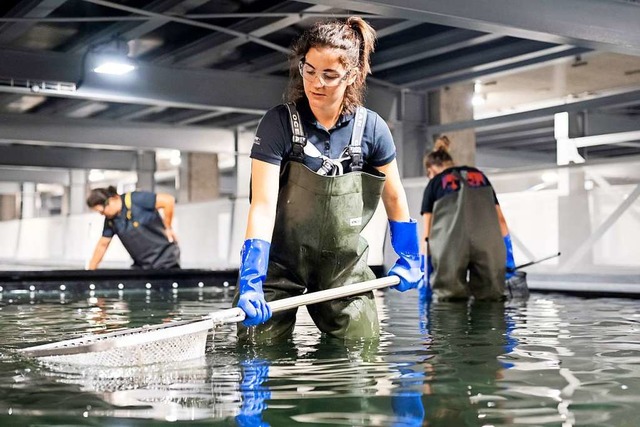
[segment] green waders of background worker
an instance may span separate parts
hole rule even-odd
[[[431,264],[426,271],[433,271],[429,280],[434,300],[465,299],[471,296],[479,300],[502,300],[505,296],[505,280],[512,280],[515,275],[515,266],[511,239],[505,219],[492,186],[484,173],[473,167],[455,165],[448,151],[449,141],[445,136],[437,140],[433,151],[425,157],[425,167],[430,180],[424,192],[421,213],[424,219],[424,236],[428,243],[428,253]]]

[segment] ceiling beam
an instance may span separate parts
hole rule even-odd
[[[147,11],[143,9],[122,5],[111,1],[103,0],[83,0],[83,1],[110,8],[151,17],[165,18],[169,21],[206,29],[228,34],[242,38],[246,38],[250,41],[278,51],[288,52],[288,48],[276,44],[260,38],[221,26],[184,18],[173,15],[169,15]]]
[[[212,34],[211,37],[196,41],[192,46],[186,46],[182,55],[182,59],[178,59],[175,63],[176,65],[190,67],[208,67],[215,63],[231,51],[253,40],[248,37],[234,37],[233,39],[224,41],[220,39],[219,34]],[[265,36],[296,24],[305,19],[300,15],[290,17],[286,17],[251,30],[247,34],[253,37],[262,39]],[[302,12],[326,12],[332,8],[318,5],[310,7]],[[281,53],[287,54],[289,49],[277,51]],[[246,24],[246,20],[234,26],[240,27],[241,24]]]
[[[0,182],[32,182],[37,183],[60,184],[64,186],[70,186],[70,174],[68,170],[40,169],[0,167]]]
[[[509,43],[505,40],[496,46],[483,46],[465,55],[456,55],[451,58],[432,62],[419,67],[417,66],[403,72],[396,72],[388,71],[384,74],[392,83],[414,86],[420,85],[421,83],[440,76],[476,70],[480,67],[489,68],[495,63],[506,61],[512,62],[523,56],[558,47],[536,41],[526,40],[516,40]]]
[[[640,89],[630,89],[590,98],[571,101],[558,105],[534,110],[502,115],[483,119],[457,122],[428,126],[428,132],[432,135],[440,134],[442,133],[467,129],[497,129],[514,125],[549,120],[547,119],[557,113],[564,112],[574,112],[601,108],[606,106],[634,104],[640,103]]]
[[[75,37],[65,46],[64,51],[71,53],[80,53],[85,51],[88,46],[108,40],[116,34],[127,40],[133,40],[141,37],[168,23],[168,19],[162,17],[136,16],[146,22],[120,22],[110,25],[102,30],[85,35]],[[146,6],[145,10],[167,14],[184,12],[185,7],[191,11],[209,0],[155,0]]]
[[[538,67],[543,65],[547,66],[555,62],[565,60],[566,58],[591,52],[589,49],[577,48],[566,45],[561,45],[525,54],[489,62],[466,68],[452,71],[442,74],[417,80],[407,85],[415,90],[427,91],[436,89],[456,83],[475,80],[481,77],[490,76],[494,78],[504,74],[512,73],[516,70],[520,72]]]
[[[52,12],[68,0],[23,0],[15,3],[17,5],[6,14],[7,17],[14,16],[18,16],[26,18],[32,18],[36,19],[48,16]],[[36,20],[31,22],[25,22],[7,23],[0,26],[0,45],[7,45],[21,36],[37,23]]]
[[[41,94],[52,96],[147,106],[158,106],[210,111],[235,112],[261,115],[273,106],[280,104],[288,79],[284,77],[261,75],[233,71],[181,69],[140,64],[134,72],[124,76],[112,76],[88,72],[81,81],[81,56],[62,53],[15,51],[6,49],[0,51],[0,76],[11,78],[80,83],[77,91],[61,91],[41,90]],[[381,87],[368,87],[367,105],[374,109],[382,103],[385,107],[389,102],[383,100],[395,97],[395,92]],[[25,87],[0,85],[0,92],[32,94],[31,90]]]
[[[125,122],[117,122],[105,120],[42,116],[31,114],[0,114],[0,122],[2,126],[1,141],[29,144],[42,144],[91,148],[134,149],[142,149],[149,150],[161,148],[174,149],[189,152],[234,152],[234,132],[230,130],[158,124],[159,123]]]
[[[468,0],[300,0],[307,3],[328,5],[361,12],[377,14],[391,18],[398,18],[450,26],[559,44],[568,44],[580,47],[636,55],[640,55],[640,32],[637,27],[640,20],[640,6],[631,2],[604,0],[536,0],[476,0],[471,7]]]
[[[502,36],[491,34],[484,34],[473,31],[460,29],[452,29],[424,39],[420,39],[410,43],[406,43],[396,47],[382,51],[373,55],[372,60],[372,72],[378,72],[441,55],[457,50],[479,45],[501,38]]]
[[[0,165],[9,166],[78,169],[99,169],[122,170],[136,170],[137,160],[137,151],[113,150],[102,150],[64,147],[40,146],[17,144],[0,145]]]
[[[134,72],[124,76],[111,76],[88,71],[82,80],[82,56],[51,52],[40,52],[14,51],[5,49],[0,51],[0,76],[17,79],[31,79],[35,81],[44,81],[81,83],[76,91],[41,91],[42,94],[99,101],[207,110],[226,110],[230,112],[244,112],[258,114],[281,102],[287,79],[283,77],[259,76],[239,72],[212,70],[188,70],[140,64]],[[0,85],[0,91],[15,93],[32,94],[28,88]]]

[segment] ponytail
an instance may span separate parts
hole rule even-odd
[[[435,141],[433,149],[425,158],[424,163],[425,169],[428,169],[433,166],[442,166],[446,163],[453,163],[453,159],[449,153],[449,147],[451,143],[446,135],[441,136]]]

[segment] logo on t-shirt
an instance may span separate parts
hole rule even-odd
[[[467,183],[472,187],[480,187],[485,185],[485,180],[483,174],[480,172],[469,171],[467,174]]]
[[[256,145],[260,145],[261,141],[261,138],[257,136],[255,136],[254,139],[254,144]]]
[[[458,189],[459,184],[457,178],[452,174],[447,174],[443,176],[442,181],[442,186],[443,190],[448,191],[457,191]]]

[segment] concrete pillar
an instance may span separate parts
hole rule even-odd
[[[147,151],[144,152],[140,151],[137,156],[137,164],[136,168],[137,176],[137,181],[136,190],[155,192],[155,183],[154,174],[156,170],[156,161],[155,152]]]
[[[176,200],[181,203],[185,203],[189,202],[190,198],[189,189],[189,153],[182,153],[182,160],[179,166],[177,180],[177,191]]]
[[[182,201],[186,201],[182,197],[187,196],[189,202],[194,202],[212,200],[219,197],[219,185],[218,156],[214,153],[188,153],[186,157],[186,164],[180,175],[181,180],[180,185],[180,196]]]
[[[88,194],[88,174],[86,170],[80,169],[73,169],[69,171],[70,183],[69,187],[65,188],[65,192],[63,197],[62,210],[62,215],[69,214],[74,215],[83,213],[87,211],[86,202],[86,198]]]
[[[236,196],[239,198],[248,197],[250,192],[251,164],[251,158],[249,157],[254,138],[254,133],[250,132],[238,132],[236,139],[236,151],[237,155],[236,160]]]
[[[0,197],[0,221],[4,221],[11,220],[19,218],[19,211],[18,200],[15,194],[2,194]]]
[[[431,93],[429,97],[429,110],[430,118],[429,123],[438,124],[444,124],[456,122],[473,120],[473,107],[471,102],[473,95],[473,84],[466,84],[446,87],[436,92]],[[447,132],[446,134],[451,141],[450,152],[455,163],[459,165],[475,165],[476,142],[474,129],[466,129],[466,130]],[[433,144],[432,140],[429,144]]]
[[[36,200],[37,196],[36,191],[36,183],[26,182],[22,184],[21,201],[21,219],[34,218],[36,215],[37,210],[36,205]]]
[[[397,97],[396,108],[396,117],[388,122],[393,134],[397,152],[397,158],[401,178],[419,177],[424,176],[423,159],[424,154],[427,147],[426,126],[427,116],[427,97],[423,94],[408,92],[403,92]]]

